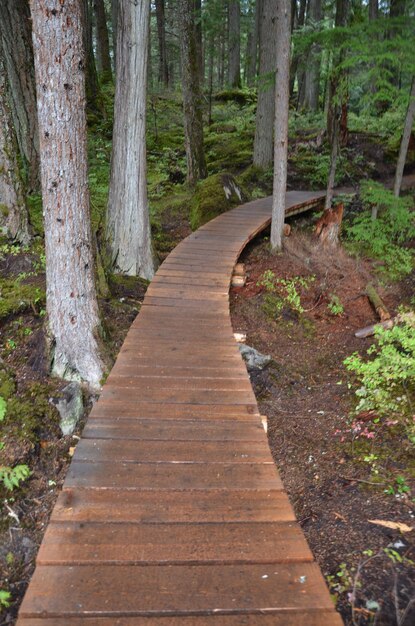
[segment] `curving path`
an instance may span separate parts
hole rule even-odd
[[[247,242],[270,223],[271,199],[250,202],[216,218],[180,243],[159,269],[148,290],[141,311],[129,331],[115,365],[88,420],[39,552],[36,569],[19,613],[18,626],[339,626],[343,623],[334,610],[323,577],[310,552],[273,463],[246,368],[234,340],[229,311],[228,287],[235,262]],[[287,193],[287,213],[294,214],[321,199],[321,194],[302,192]]]

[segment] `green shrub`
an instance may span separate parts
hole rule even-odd
[[[415,400],[415,323],[408,318],[403,323],[388,330],[378,326],[375,333],[376,343],[371,346],[367,352],[369,358],[364,358],[356,352],[344,361],[346,368],[354,373],[360,386],[356,392],[358,403],[355,410],[357,415],[363,412],[372,412],[374,422],[384,422],[387,427],[399,423],[403,425],[411,442],[415,444],[415,425],[413,411]]]
[[[412,211],[413,201],[410,197],[397,198],[379,183],[372,181],[364,181],[361,185],[361,198],[366,211],[356,216],[352,222],[346,228],[346,238],[361,252],[383,262],[383,271],[390,279],[395,280],[411,272],[413,265],[413,251],[402,246],[407,241],[415,236],[414,216]],[[373,210],[378,213],[376,217],[372,214]]]
[[[9,491],[13,491],[14,489],[19,487],[21,483],[25,481],[31,474],[30,468],[26,465],[22,464],[14,467],[0,466],[0,486],[1,484]]]
[[[266,288],[266,293],[263,306],[264,310],[268,316],[274,318],[278,316],[285,307],[300,315],[305,312],[301,302],[301,292],[308,289],[311,283],[315,280],[315,276],[305,277],[296,276],[290,279],[278,278],[272,270],[266,270],[256,285]]]

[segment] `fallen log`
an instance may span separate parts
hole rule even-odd
[[[397,324],[401,322],[409,322],[415,325],[415,313],[410,312],[408,313],[398,314],[398,315],[385,321],[374,324],[361,329],[355,332],[355,336],[358,338],[364,338],[375,335],[376,328],[380,327],[386,329],[390,329]]]
[[[382,323],[391,319],[391,315],[388,310],[372,283],[369,283],[366,288],[366,294],[369,300],[379,317]]]

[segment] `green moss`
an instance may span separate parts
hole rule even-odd
[[[14,394],[16,390],[16,385],[15,380],[13,376],[10,372],[5,369],[0,369],[0,397],[4,398],[5,400],[9,400]]]
[[[5,429],[19,439],[36,443],[42,438],[44,431],[49,433],[53,426],[58,427],[59,420],[59,416],[56,409],[49,401],[51,391],[48,386],[38,383],[34,383],[20,396],[15,396],[8,400],[6,417],[3,424]]]
[[[38,235],[43,237],[44,233],[43,217],[42,208],[42,197],[38,194],[33,194],[27,197],[27,201],[29,214],[29,221],[33,228],[34,234]]]
[[[241,105],[253,103],[257,102],[257,95],[255,90],[249,89],[228,89],[219,92],[214,95],[215,100],[219,102],[227,102],[232,101],[236,102]]]
[[[248,195],[231,174],[214,174],[198,184],[191,205],[190,221],[192,229],[195,230],[205,223],[224,212],[248,200]],[[228,198],[227,196],[225,190],[227,190]]]
[[[16,314],[28,309],[33,306],[38,307],[39,305],[43,306],[45,301],[45,294],[44,290],[36,286],[29,284],[23,284],[19,281],[9,280],[2,280],[0,283],[0,319],[6,318],[11,315]]]
[[[9,213],[9,209],[7,205],[2,203],[0,203],[0,212],[4,217],[8,217]]]

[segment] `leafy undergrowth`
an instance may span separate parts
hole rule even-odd
[[[268,416],[269,443],[297,516],[325,576],[334,600],[348,626],[391,625],[410,626],[415,618],[415,476],[413,422],[413,382],[415,329],[412,320],[392,331],[362,340],[354,336],[355,331],[377,321],[365,293],[366,284],[377,281],[378,269],[374,263],[361,257],[352,257],[341,247],[335,250],[321,248],[308,230],[294,230],[282,255],[270,255],[267,238],[253,244],[244,255],[248,279],[245,288],[233,289],[231,306],[234,330],[247,333],[247,343],[273,358],[272,365],[252,377],[261,413]],[[401,305],[411,305],[414,277],[412,272],[399,282],[376,286],[393,315]]]

